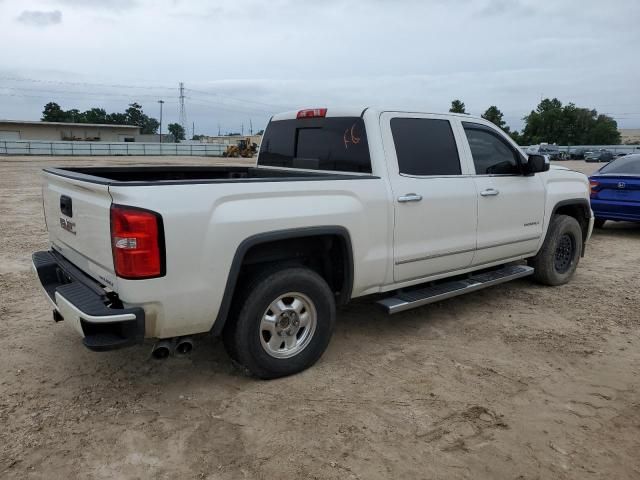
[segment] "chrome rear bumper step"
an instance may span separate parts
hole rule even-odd
[[[393,297],[386,298],[377,302],[390,314],[394,314],[407,310],[447,299],[520,278],[528,276],[534,273],[534,268],[523,265],[510,265],[498,269],[472,275],[467,278],[451,281],[415,290],[397,292]]]

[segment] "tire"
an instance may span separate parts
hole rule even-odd
[[[576,218],[564,215],[554,215],[551,220],[545,241],[541,249],[535,257],[531,260],[530,264],[534,269],[534,279],[540,283],[551,286],[566,284],[574,274],[579,262],[583,249],[583,241],[582,230]]]
[[[595,218],[594,221],[594,227],[599,229],[603,228],[606,221],[605,219],[597,218]]]
[[[295,374],[313,365],[326,350],[334,329],[335,321],[335,301],[333,293],[323,278],[312,270],[300,267],[281,267],[261,271],[248,281],[236,297],[223,334],[224,345],[231,358],[257,377],[264,379],[271,379]]]

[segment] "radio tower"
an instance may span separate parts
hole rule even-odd
[[[187,123],[185,105],[184,84],[185,83],[181,82],[179,84],[179,121],[186,134],[187,131],[186,129]]]

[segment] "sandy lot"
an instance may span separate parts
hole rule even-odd
[[[30,253],[48,246],[42,217],[38,170],[47,165],[96,163],[97,159],[25,158],[0,158],[0,467],[0,478],[32,478],[385,479],[625,479],[640,478],[640,225],[615,224],[595,233],[572,284],[556,288],[540,287],[527,279],[390,317],[366,300],[358,300],[339,312],[337,330],[328,351],[314,368],[291,378],[265,382],[242,376],[232,367],[219,341],[203,337],[190,357],[158,362],[150,358],[150,345],[102,354],[87,351],[73,332],[63,324],[56,324],[30,270]],[[583,162],[562,163],[589,172],[595,167]],[[132,158],[102,159],[100,163],[126,163]],[[173,162],[194,163],[188,157]]]

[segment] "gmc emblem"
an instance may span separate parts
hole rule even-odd
[[[620,189],[624,189],[626,188],[626,184],[623,182],[619,182],[618,184],[618,188]]]
[[[60,224],[61,228],[73,234],[74,235],[76,235],[75,226],[76,224],[73,222],[60,217]]]

